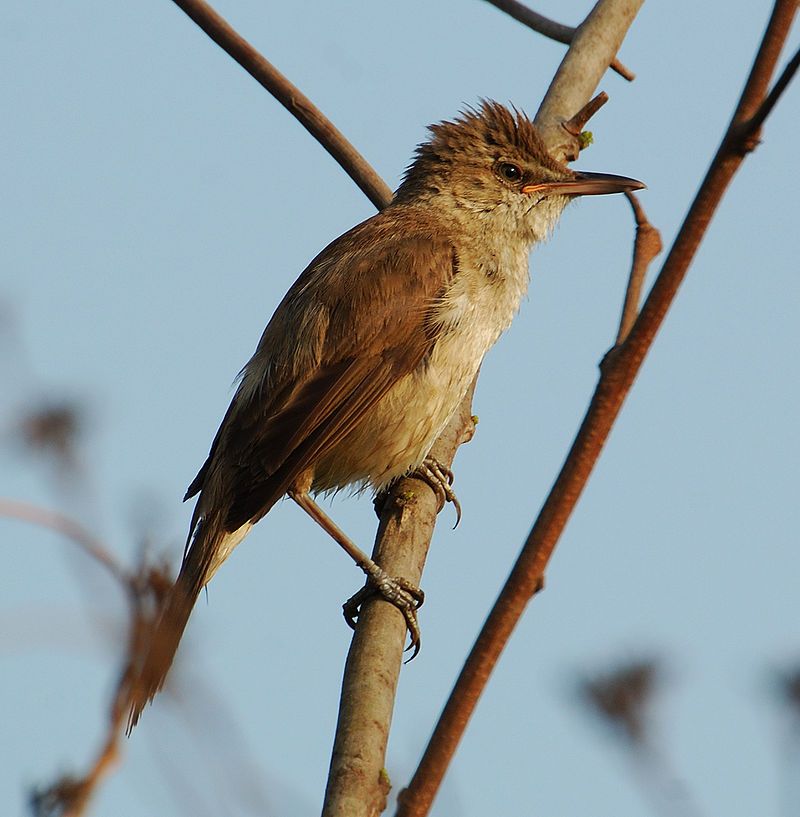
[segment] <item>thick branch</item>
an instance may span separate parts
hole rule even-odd
[[[406,632],[405,619],[395,607],[373,599],[365,602],[361,610],[345,668],[338,722],[322,817],[353,817],[383,813],[389,786],[383,768]],[[393,490],[382,513],[372,558],[389,573],[419,584],[436,518],[438,501],[426,483],[415,479],[404,479]],[[470,439],[474,432],[474,420],[470,414],[473,384],[458,413],[434,445],[431,453],[442,463],[451,464],[459,446]]]
[[[590,100],[609,63],[603,61],[608,55],[608,62],[616,54],[629,27],[642,4],[643,0],[619,0],[613,3],[600,1],[576,31],[571,44],[554,77],[537,113],[535,121],[545,132],[549,149],[556,157],[571,161],[577,158],[580,146],[576,137],[567,130],[559,126],[567,121]]]
[[[486,0],[492,5],[501,10],[522,24],[550,39],[568,45],[572,42],[576,29],[570,26],[556,22],[538,13],[516,0]],[[614,57],[610,64],[611,68],[626,80],[631,81],[635,80],[635,74]]]
[[[391,200],[392,191],[361,155],[327,117],[295,86],[248,42],[242,37],[204,0],[173,0],[202,30],[265,88],[305,127],[330,154],[379,210]]]
[[[403,795],[398,815],[416,817],[426,814],[461,736],[494,667],[524,609],[542,581],[546,565],[579,498],[624,401],[728,184],[746,155],[743,144],[731,136],[759,108],[797,8],[796,0],[778,0],[736,113],[647,300],[625,343],[605,359],[600,379],[586,415],[567,458],[525,544],[522,551],[469,656],[444,709],[409,789]]]

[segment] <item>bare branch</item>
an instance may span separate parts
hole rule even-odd
[[[763,101],[756,112],[741,126],[742,133],[736,135],[743,139],[757,134],[769,114],[780,97],[786,89],[800,66],[800,48],[786,66],[770,92]]]
[[[616,54],[627,31],[644,0],[618,0],[612,4],[600,0],[577,30],[571,44],[552,81],[536,115],[536,124],[544,131],[545,139],[552,154],[558,158],[572,162],[578,155],[581,147],[579,139],[563,127],[591,98],[605,71],[605,66],[597,58],[597,54],[609,55]]]
[[[378,209],[382,209],[391,200],[392,191],[355,148],[323,113],[295,86],[248,42],[242,37],[204,0],[173,0],[202,30],[277,99],[314,137],[330,154]]]
[[[547,563],[578,500],[645,357],[729,183],[746,155],[729,135],[758,110],[797,9],[796,0],[777,0],[752,70],[734,117],[670,252],[636,322],[623,345],[604,360],[599,381],[589,407],[566,460],[546,500],[515,565],[465,663],[408,790],[403,793],[398,814],[402,817],[419,817],[427,813],[460,738],[497,661],[533,594],[541,585]]]
[[[383,767],[407,628],[403,616],[396,608],[373,597],[363,604],[346,663],[335,741],[322,817],[350,817],[363,814],[378,814],[384,810],[387,790]],[[438,501],[427,483],[416,479],[403,479],[392,491],[382,511],[373,557],[390,575],[398,575],[419,583],[437,515]],[[473,437],[476,422],[470,414],[474,383],[456,415],[435,444],[431,453],[439,462],[450,466],[459,446]]]
[[[663,248],[660,232],[649,222],[635,194],[627,192],[625,194],[632,208],[636,224],[636,235],[634,244],[632,264],[616,341],[618,347],[628,335],[637,317],[645,277],[650,264]]]
[[[568,45],[572,42],[576,29],[570,26],[556,22],[538,13],[516,0],[486,0],[491,4],[524,25],[550,39]],[[625,79],[632,82],[636,75],[614,57],[609,67]]]

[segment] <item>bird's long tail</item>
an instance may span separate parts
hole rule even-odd
[[[195,603],[201,591],[233,549],[244,537],[252,525],[247,524],[232,532],[226,532],[213,525],[205,525],[201,521],[186,554],[176,582],[167,594],[160,611],[155,614],[153,626],[141,635],[140,659],[135,658],[130,673],[130,704],[127,729],[128,735],[136,725],[144,709],[163,686]]]

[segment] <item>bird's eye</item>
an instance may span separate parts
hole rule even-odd
[[[508,162],[499,163],[498,172],[501,177],[507,181],[512,182],[518,182],[522,177],[522,170],[518,165]]]

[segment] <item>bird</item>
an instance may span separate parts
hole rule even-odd
[[[451,473],[430,457],[431,447],[459,406],[485,355],[511,323],[529,286],[529,251],[550,234],[568,202],[578,196],[633,191],[645,186],[631,177],[574,171],[550,155],[536,125],[520,110],[487,99],[429,127],[429,138],[419,145],[390,203],[381,211],[338,237],[314,258],[289,289],[266,326],[255,351],[240,373],[238,385],[203,465],[186,492],[185,500],[197,496],[182,565],[132,673],[128,732],[163,685],[196,600],[221,565],[252,528],[282,497],[289,496],[336,540],[367,575],[368,585],[403,612],[415,651],[420,647],[416,611],[423,593],[401,577],[390,577],[351,541],[318,505],[313,497],[349,487],[384,492],[402,476],[420,472],[442,498],[455,501]]]

